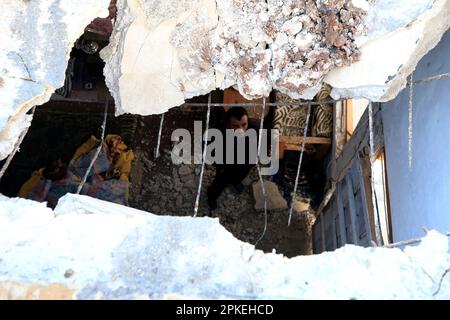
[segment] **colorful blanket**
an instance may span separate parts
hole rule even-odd
[[[128,205],[129,174],[131,170],[131,163],[134,157],[132,150],[127,150],[127,147],[118,135],[108,135],[102,145],[101,150],[94,164],[89,173],[86,181],[80,193],[86,195],[103,200],[120,204]],[[47,168],[42,168],[34,172],[31,177],[21,188],[18,195],[21,197],[42,202],[46,201],[50,207],[55,207],[59,198],[68,193],[75,193],[88,168],[96,152],[97,146],[101,142],[92,136],[89,140],[84,143],[81,147],[77,149],[68,166],[66,166],[59,160],[53,163]]]

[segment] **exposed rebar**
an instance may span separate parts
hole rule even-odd
[[[206,126],[204,140],[204,145],[202,157],[202,163],[199,182],[197,194],[195,203],[194,208],[194,217],[197,217],[198,211],[201,192],[203,178],[206,159],[208,141],[209,123],[210,118],[211,92],[208,97],[208,105],[207,109]]]
[[[396,248],[405,246],[410,245],[417,244],[421,242],[422,242],[423,238],[419,238],[421,239],[413,239],[401,241],[391,244],[384,245],[383,247],[388,248]],[[444,234],[445,236],[450,237],[450,232]]]
[[[298,183],[300,175],[302,162],[304,153],[305,146],[307,133],[309,125],[311,110],[312,102],[308,103],[308,108],[306,122],[303,135],[303,140],[301,146],[301,151],[298,165],[296,177],[294,186],[289,213],[288,226],[290,226],[292,217],[293,210],[295,199],[297,193]]]
[[[256,164],[259,179],[264,201],[264,214],[265,222],[263,231],[261,235],[258,239],[255,244],[255,248],[264,237],[266,233],[267,229],[267,224],[268,220],[267,213],[267,196],[265,188],[264,181],[262,177],[260,165],[261,145],[263,137],[263,135],[262,137],[265,114],[266,106],[266,99],[267,98],[263,97],[262,106],[262,112],[260,120],[259,136],[258,145],[258,150]]]
[[[162,134],[162,130],[164,122],[164,114],[165,113],[161,114],[160,125],[158,135],[157,145],[155,149],[155,159],[159,157],[160,153],[159,151],[160,147],[160,145]]]
[[[91,161],[89,166],[84,176],[77,189],[76,194],[80,194],[81,191],[94,164],[103,146],[106,127],[107,118],[108,112],[108,100],[107,98],[105,104],[104,119],[102,125],[102,130],[100,143],[92,160]]]
[[[266,107],[286,106],[292,106],[297,107],[306,106],[310,104],[312,106],[316,106],[324,104],[331,104],[349,99],[329,99],[331,100],[326,100],[318,102],[310,101],[297,101],[287,102],[289,101],[283,102],[266,102]],[[260,102],[248,102],[244,103],[212,103],[209,107],[256,107],[261,106]],[[194,103],[186,102],[181,106],[203,107],[209,105],[206,103]]]

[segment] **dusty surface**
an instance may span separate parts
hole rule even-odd
[[[68,194],[61,199],[54,211],[41,204],[29,200],[0,197],[0,298],[25,299],[166,299],[177,297],[205,299],[433,299],[448,299],[450,295],[450,278],[444,275],[449,268],[448,237],[431,230],[419,245],[403,249],[365,248],[348,245],[335,251],[318,255],[287,258],[280,254],[264,253],[253,246],[238,240],[222,227],[216,218],[165,217],[84,196]]]
[[[154,153],[159,125],[159,116],[144,117],[140,119],[136,137],[137,145],[135,149],[136,158],[133,164],[131,176],[132,186],[130,192],[130,206],[160,215],[189,216],[194,215],[194,205],[197,192],[199,176],[201,165],[172,165],[169,152],[171,144],[170,139],[171,131],[167,126],[193,129],[193,121],[203,119],[205,111],[189,112],[174,108],[165,114],[165,128],[163,134],[161,146],[161,156],[155,160]],[[242,194],[237,194],[230,185],[219,198],[219,208],[213,212],[213,217],[218,217],[222,225],[240,240],[255,244],[263,233],[265,221],[264,213],[255,211],[255,202],[252,192],[251,183],[258,181],[256,170],[254,168],[244,181],[245,189]],[[306,213],[295,213],[292,224],[288,228],[288,209],[269,212],[267,232],[257,247],[267,252],[276,251],[289,257],[308,254],[312,254],[311,233],[311,217]],[[206,166],[199,210],[199,217],[207,214],[207,204],[206,189],[214,179],[215,171],[214,166]]]

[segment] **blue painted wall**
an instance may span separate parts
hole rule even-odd
[[[386,151],[388,179],[390,191],[394,242],[423,236],[422,226],[442,232],[450,232],[450,77],[430,83],[415,86],[413,98],[413,151],[412,172],[408,167],[408,116],[409,90],[405,89],[396,99],[383,105],[383,119]],[[427,54],[419,64],[414,73],[415,81],[439,74],[450,72],[450,30],[444,36],[438,46]]]

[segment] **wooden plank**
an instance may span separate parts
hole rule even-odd
[[[352,244],[356,244],[354,240],[353,241],[354,237],[352,232],[351,221],[351,216],[349,202],[348,198],[349,195],[347,191],[347,183],[345,179],[341,181],[341,195],[343,207],[344,215],[344,222],[346,238],[347,239],[346,243]]]
[[[354,108],[353,104],[353,100],[349,100],[347,103],[347,118],[346,116],[347,122],[347,134],[352,135],[354,130],[353,118]]]
[[[301,151],[302,149],[300,144],[289,144],[282,142],[279,144],[284,147],[282,148],[285,150],[297,151]],[[317,150],[313,147],[309,145],[305,145],[304,151],[308,153],[312,153],[316,151]]]
[[[320,244],[319,246],[320,236],[320,221],[318,218],[313,226],[312,230],[313,248],[313,252],[314,254],[318,254],[320,253],[319,249],[321,246]]]
[[[323,252],[327,251],[326,250],[325,246],[326,238],[325,234],[324,217],[323,213],[320,214],[321,224],[321,232],[322,248],[321,247],[322,251]]]
[[[355,161],[354,168],[355,171],[359,177],[359,187],[361,195],[361,199],[363,212],[362,211],[363,216],[365,229],[367,233],[368,241],[367,245],[370,246],[370,241],[373,240],[375,234],[373,232],[375,231],[371,227],[370,219],[369,214],[371,206],[373,208],[372,201],[367,201],[372,198],[368,196],[372,190],[367,190],[366,183],[370,181],[370,177],[363,174],[363,170],[359,161]],[[370,184],[369,185],[371,188]],[[373,210],[372,213],[373,215]]]
[[[339,220],[339,215],[337,207],[337,197],[335,196],[331,203],[332,208],[333,218],[335,238],[335,249],[336,249],[342,246],[342,241],[341,230],[339,226],[340,225]]]
[[[364,201],[365,201],[362,196],[361,190],[358,190],[355,196],[356,223],[356,227],[358,240],[358,244],[362,246],[370,246],[371,242],[371,240],[369,237],[370,234],[367,229],[364,214],[364,205],[365,205]]]
[[[389,243],[393,243],[393,239],[392,220],[392,214],[390,202],[389,181],[388,176],[387,165],[387,161],[386,157],[387,157],[385,149],[384,149],[382,154],[383,156],[384,173],[385,181],[385,197],[387,213],[388,221],[388,230],[389,234],[388,239]]]
[[[352,165],[354,159],[361,153],[368,155],[369,149],[369,130],[368,121],[369,117],[368,113],[368,109],[366,109],[357,126],[351,139],[346,144],[342,152],[335,162],[330,163],[331,171],[331,176],[329,180],[331,184],[325,194],[324,198],[317,211],[317,216],[326,207],[336,190],[337,183],[342,180],[347,173],[347,171]],[[384,142],[381,111],[381,105],[377,103],[373,103],[374,135],[375,153],[377,153],[383,146]]]
[[[323,214],[324,233],[326,236],[325,247],[325,251],[331,251],[333,250],[332,245],[332,235],[331,226],[330,211],[330,207],[327,207]]]
[[[337,207],[339,226],[339,227],[341,238],[341,246],[347,243],[346,231],[345,226],[345,220],[343,203],[342,196],[342,187],[340,182],[337,187],[337,191],[335,195]]]
[[[330,202],[330,206],[328,206],[326,210],[323,214],[324,233],[326,237],[325,246],[325,251],[333,251],[337,248],[336,245],[336,236],[334,220],[334,210],[332,206],[333,202]]]
[[[349,211],[350,215],[350,225],[353,243],[357,245],[359,244],[357,235],[356,222],[356,213],[355,200],[353,192],[353,188],[351,178],[349,178],[347,174],[344,179],[346,180],[348,200]]]
[[[331,145],[333,139],[329,138],[319,137],[312,137],[292,136],[280,136],[280,143],[284,143],[288,145],[296,145],[300,146],[304,140],[306,144],[324,144]]]
[[[368,109],[366,109],[357,126],[351,139],[345,146],[341,154],[337,160],[336,176],[334,180],[339,181],[344,172],[352,165],[352,161],[363,148],[368,155],[369,149],[368,150],[369,142],[369,120]],[[382,122],[380,108],[378,104],[373,105],[374,136],[375,152],[383,145],[383,137]]]
[[[331,204],[330,209],[331,231],[330,236],[332,236],[332,249],[333,251],[337,249],[337,234],[336,225],[335,221],[336,217],[335,211],[336,213],[336,207],[335,202],[334,200]]]

